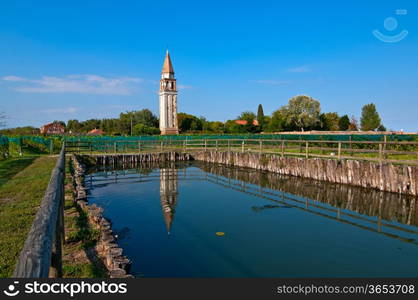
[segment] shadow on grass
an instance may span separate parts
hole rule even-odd
[[[25,146],[23,150],[25,153],[36,154],[47,154],[50,152],[47,150],[45,150],[35,146],[29,144],[25,145]]]
[[[23,158],[13,158],[2,161],[0,161],[0,187],[4,184],[9,180],[15,175],[33,163],[36,158],[37,157],[25,157]]]

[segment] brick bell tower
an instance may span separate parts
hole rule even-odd
[[[174,71],[168,50],[167,50],[162,70],[160,84],[159,102],[160,110],[160,130],[162,135],[178,134],[177,109],[177,97],[176,80],[174,77]]]

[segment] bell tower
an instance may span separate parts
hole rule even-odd
[[[167,50],[162,70],[160,84],[159,100],[160,112],[160,127],[161,135],[178,134],[177,111],[177,97],[176,80],[174,77],[174,71],[168,50]]]

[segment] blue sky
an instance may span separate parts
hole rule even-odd
[[[169,48],[179,86],[179,111],[222,121],[235,118],[240,112],[248,110],[256,111],[258,104],[263,104],[265,113],[269,114],[283,105],[294,95],[307,94],[321,101],[322,111],[353,115],[359,118],[362,105],[372,102],[376,104],[385,125],[394,130],[418,131],[418,1],[405,1],[160,1],[46,1],[1,1],[0,8],[0,110],[8,116],[8,127],[28,125],[38,126],[55,119],[61,120],[115,117],[122,111],[146,108],[158,113],[158,82],[166,48]],[[394,43],[384,42],[373,35],[373,29],[390,38],[408,30],[406,38]]]

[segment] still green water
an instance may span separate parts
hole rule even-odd
[[[417,199],[394,194],[285,176],[243,168],[238,168],[195,162],[184,162],[159,166],[151,165],[122,170],[96,170],[86,177],[86,185],[89,189],[89,202],[104,207],[104,215],[112,221],[113,229],[118,236],[118,243],[133,262],[132,273],[139,277],[418,277],[418,222]],[[224,236],[218,236],[216,232],[223,232]]]

